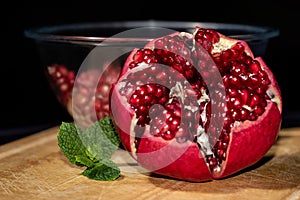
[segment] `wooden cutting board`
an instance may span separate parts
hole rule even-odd
[[[126,161],[118,158],[125,156],[124,152],[117,152],[114,158],[121,167],[122,173],[122,177],[115,181],[110,182],[106,182],[91,180],[81,175],[83,169],[70,164],[63,155],[57,145],[57,140],[58,126],[53,128],[43,131],[22,139],[0,146],[0,199],[87,199],[91,200],[96,199],[107,199],[114,200],[131,199],[140,200],[144,199],[159,200],[221,199],[223,200],[232,199],[286,199],[291,200],[300,199],[300,128],[281,129],[278,140],[261,161],[254,166],[238,174],[226,179],[202,183],[193,183],[165,178],[145,172],[139,172],[140,168],[136,164],[130,157]]]

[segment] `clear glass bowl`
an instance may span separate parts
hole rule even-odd
[[[255,56],[264,56],[266,52],[270,39],[279,36],[279,30],[275,28],[271,27],[224,23],[176,21],[150,21],[125,21],[90,23],[68,24],[46,27],[41,27],[29,29],[25,31],[25,36],[32,39],[36,44],[45,73],[51,87],[60,103],[67,109],[69,113],[84,125],[89,123],[108,114],[108,91],[120,73],[123,63],[131,49],[137,47],[141,47],[154,38],[168,34],[173,31],[183,31],[192,33],[196,25],[206,28],[212,28],[230,37],[246,41],[253,51]],[[112,47],[114,53],[120,55],[114,60],[108,55],[97,58],[97,62],[100,66],[90,70],[82,69],[87,57],[91,57],[91,53],[96,47],[103,54],[109,54]],[[128,31],[142,28],[142,31],[128,32]],[[99,81],[99,71],[101,71],[101,77]],[[91,89],[90,85],[97,85]],[[75,85],[77,90],[74,92]]]

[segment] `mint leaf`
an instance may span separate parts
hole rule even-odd
[[[91,159],[101,160],[110,158],[114,152],[118,149],[120,142],[120,140],[115,129],[111,120],[109,117],[106,117],[94,124],[88,128],[83,132],[80,133],[80,136],[84,145],[91,154]]]
[[[73,123],[69,123],[63,122],[59,128],[59,132],[57,137],[58,141],[58,145],[63,153],[68,159],[71,163],[80,166],[84,166],[88,168],[81,174],[88,177],[92,179],[99,180],[114,180],[120,176],[120,170],[118,166],[112,161],[110,159],[113,154],[118,148],[120,144],[120,140],[111,120],[109,117],[107,117],[102,119],[83,131]]]
[[[78,133],[82,132],[82,130],[73,125],[75,124],[62,122],[61,126],[59,128],[58,141],[58,145],[63,153],[68,159],[72,164],[77,164],[75,165],[83,166],[84,164],[77,161],[76,157],[86,157],[85,148],[80,137]]]
[[[77,155],[79,156],[75,156],[76,160],[76,164],[82,166],[92,167],[94,165],[94,161],[93,161],[89,158],[85,156],[83,156]]]
[[[112,118],[106,117],[104,118],[98,122],[100,126],[101,127],[102,127],[103,132],[107,137],[115,146],[119,146],[121,142],[116,130],[111,119]]]
[[[87,177],[95,180],[110,181],[117,179],[120,175],[120,170],[116,164],[110,160],[102,160],[101,162],[97,163],[92,167],[86,169],[82,174]]]

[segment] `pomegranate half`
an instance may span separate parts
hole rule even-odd
[[[230,38],[212,29],[195,27],[194,33],[178,32],[150,41],[144,48],[133,50],[127,59],[117,82],[113,85],[110,95],[110,114],[117,129],[124,147],[137,161],[144,168],[155,173],[178,179],[194,182],[201,182],[226,177],[258,162],[275,142],[281,125],[282,100],[279,87],[272,72],[260,57],[254,58],[253,54],[246,42]]]

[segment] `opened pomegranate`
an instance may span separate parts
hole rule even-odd
[[[111,90],[111,116],[118,130],[123,145],[137,161],[141,166],[155,173],[192,182],[199,182],[226,177],[256,163],[270,148],[276,140],[281,122],[282,101],[279,87],[272,73],[261,58],[255,58],[246,42],[230,38],[211,29],[196,27],[193,34],[182,32],[176,33],[153,40],[142,49],[134,49],[127,59],[122,72],[118,80]]]

